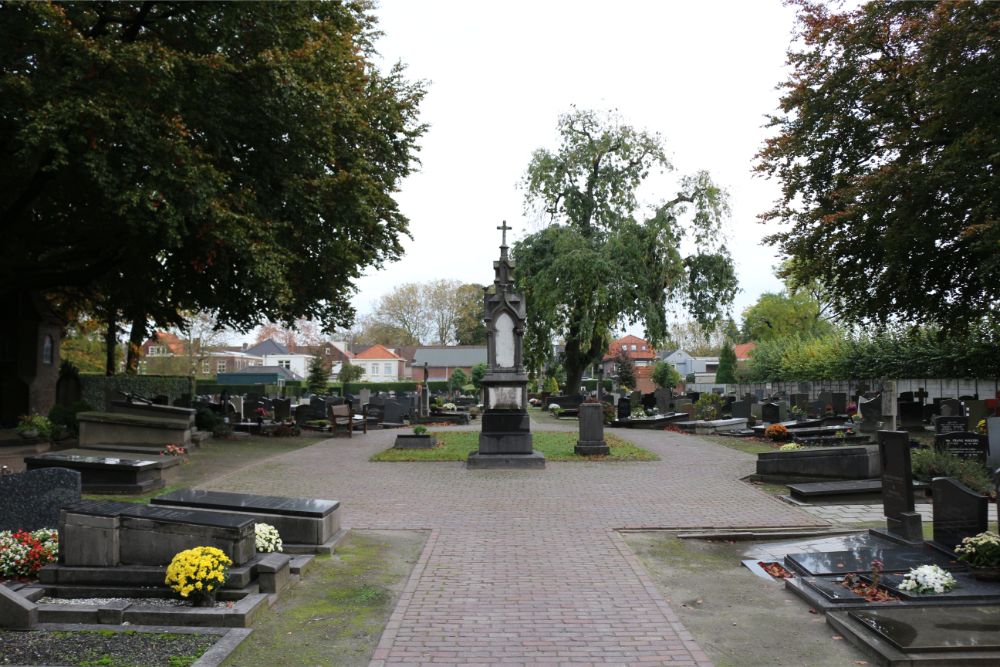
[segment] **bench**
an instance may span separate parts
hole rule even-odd
[[[363,406],[360,415],[354,414],[350,404],[343,404],[329,406],[329,419],[331,427],[331,431],[335,436],[339,429],[347,432],[348,437],[352,437],[353,431],[359,427],[367,434],[367,427],[368,405]],[[360,419],[356,419],[357,415]]]

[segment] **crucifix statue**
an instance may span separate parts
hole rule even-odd
[[[502,231],[502,247],[506,247],[506,231],[513,229],[507,225],[506,221],[503,221],[502,226],[498,226],[497,229]]]

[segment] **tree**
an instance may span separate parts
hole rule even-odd
[[[757,342],[772,340],[789,336],[818,337],[828,335],[833,332],[834,326],[826,319],[822,317],[820,304],[806,291],[791,293],[763,293],[756,303],[748,307],[743,313],[742,335],[745,340]]]
[[[719,359],[719,363],[716,374],[715,382],[719,384],[734,384],[737,382],[736,371],[737,359],[732,343],[728,342],[722,348]]]
[[[458,316],[459,302],[456,297],[461,284],[458,280],[442,280],[431,281],[424,286],[424,299],[427,309],[427,313],[432,325],[433,344],[446,345],[455,340],[455,326]]]
[[[673,365],[663,360],[660,360],[655,363],[651,376],[654,383],[659,387],[670,390],[677,386],[681,381],[681,377],[679,373]]]
[[[304,318],[300,318],[291,325],[287,325],[277,322],[267,322],[258,327],[255,336],[255,343],[260,343],[266,340],[271,339],[282,345],[292,353],[295,353],[299,346],[315,346],[324,343],[324,337],[320,331],[320,327],[314,322]]]
[[[374,19],[368,3],[189,3],[173,2],[7,3],[0,6],[0,181],[0,219],[5,233],[0,263],[0,295],[23,291],[57,292],[95,305],[113,342],[121,321],[132,325],[133,343],[148,324],[177,325],[181,311],[215,311],[221,324],[245,331],[263,319],[287,322],[307,316],[329,328],[352,319],[352,282],[366,269],[400,257],[407,224],[392,195],[416,162],[416,142],[425,129],[415,118],[424,87],[407,81],[399,64],[383,75],[376,66]]]
[[[351,364],[349,360],[345,359],[338,374],[338,379],[342,384],[346,384],[354,382],[360,381],[366,372],[363,367]]]
[[[400,327],[379,320],[373,315],[361,316],[357,322],[358,330],[355,339],[370,344],[381,344],[387,347],[393,348],[402,346],[419,345],[421,341]]]
[[[696,321],[673,322],[669,325],[668,332],[670,344],[684,350],[694,356],[714,356],[718,354],[726,340],[727,334],[738,334],[738,330],[732,320],[727,318],[723,327],[717,327],[707,328]]]
[[[635,130],[615,116],[575,110],[559,118],[560,147],[554,151],[543,149],[535,151],[524,178],[526,205],[549,220],[546,227],[514,244],[519,288],[525,292],[528,312],[525,347],[529,368],[538,370],[551,358],[553,338],[564,340],[567,387],[579,387],[584,370],[600,359],[608,347],[611,330],[642,321],[646,339],[656,347],[667,338],[666,308],[669,301],[681,300],[696,320],[711,326],[736,293],[735,273],[718,231],[728,211],[726,194],[703,172],[680,179],[676,195],[655,208],[652,216],[641,223],[633,217],[639,207],[636,190],[652,169],[670,169],[658,136]],[[687,236],[697,251],[682,258],[679,244]],[[687,224],[680,222],[687,212],[692,213]]]
[[[318,356],[313,356],[310,360],[306,381],[306,385],[310,392],[314,394],[325,394],[328,386],[329,375],[324,366],[323,359]]]
[[[453,371],[449,380],[449,387],[450,391],[461,391],[462,387],[468,383],[468,378],[462,369],[458,368]]]
[[[227,344],[229,332],[221,328],[212,313],[182,313],[183,319],[182,325],[170,331],[182,342],[182,351],[176,355],[151,357],[145,360],[146,372],[150,374],[182,375],[192,377],[214,375],[215,370],[209,367],[209,360],[211,353],[220,350]],[[144,338],[138,344],[145,342]]]
[[[60,355],[63,360],[71,362],[83,373],[104,373],[106,369],[106,352],[102,322],[84,317],[68,325],[66,334],[60,344]],[[123,360],[117,357],[113,362],[113,369]]]
[[[777,113],[769,121],[776,131],[759,152],[756,171],[779,179],[783,192],[773,208],[761,216],[764,221],[788,225],[766,239],[794,262],[788,275],[800,284],[819,283],[825,287],[835,312],[848,323],[935,322],[956,332],[986,317],[994,317],[1000,296],[1000,181],[997,177],[1000,134],[996,130],[1000,108],[995,77],[1000,68],[1000,42],[996,37],[1000,4],[987,2],[941,3],[900,3],[877,0],[849,10],[831,10],[827,4],[799,2],[797,43],[787,57],[792,70]]]
[[[636,387],[635,367],[633,361],[626,350],[622,347],[614,359],[615,363],[618,383],[623,389],[632,389]]]
[[[419,283],[406,283],[397,287],[391,292],[382,296],[379,300],[372,314],[372,321],[391,330],[399,331],[412,344],[418,345],[428,340],[432,330],[430,311],[426,299],[426,286]]]
[[[488,365],[484,362],[472,366],[471,373],[471,381],[478,391],[481,387],[481,381],[488,371]]]
[[[460,345],[485,345],[487,340],[486,327],[483,318],[484,299],[483,286],[478,284],[463,284],[455,292],[456,306],[455,331],[454,332],[456,343]]]

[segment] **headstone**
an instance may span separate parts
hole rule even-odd
[[[579,439],[574,448],[575,453],[582,456],[591,455],[610,455],[610,449],[604,439],[603,426],[603,411],[601,403],[590,403],[584,402],[579,407]]]
[[[847,410],[847,392],[831,392],[831,401],[834,413],[838,415],[846,414]]]
[[[913,392],[914,400],[915,400],[922,405],[924,405],[929,395],[924,387],[919,387],[917,392]]]
[[[654,393],[656,401],[656,408],[660,414],[666,414],[672,411],[672,391],[669,389],[661,388],[657,388]]]
[[[987,426],[988,446],[989,450],[988,457],[988,465],[994,470],[1000,467],[1000,417],[992,417],[987,419]]]
[[[366,388],[362,388],[359,392],[358,401],[359,399],[359,407],[369,404],[371,397],[371,393],[370,389]]]
[[[947,478],[937,478],[932,481],[934,541],[951,551],[965,538],[976,535],[987,530],[988,514],[988,498],[953,479]]]
[[[239,416],[242,420],[243,410],[243,396],[232,396],[229,400],[230,405],[232,406],[236,416]]]
[[[966,430],[966,418],[962,416],[938,416],[934,418],[935,434],[941,434],[957,432],[962,432]]]
[[[816,401],[822,404],[821,414],[825,413],[828,410],[833,411],[833,393],[827,390],[822,390]]]
[[[327,407],[326,402],[322,397],[312,396],[309,401],[309,408],[310,420],[318,420],[327,419]]]
[[[790,404],[805,412],[807,412],[810,408],[809,394],[805,393],[794,393],[790,395]]]
[[[860,428],[861,432],[870,433],[877,431],[882,417],[882,404],[880,395],[870,399],[859,397],[859,409],[862,416],[862,422]]]
[[[382,415],[382,420],[384,423],[397,424],[402,424],[404,419],[408,412],[403,403],[393,400],[387,400],[383,406]]]
[[[642,397],[642,393],[637,390],[633,390],[629,395],[630,403],[633,408],[637,407],[641,405]]]
[[[657,399],[655,393],[649,393],[647,394],[642,394],[641,399],[641,404],[645,410],[652,410],[657,409]]]
[[[967,400],[963,403],[965,404],[968,426],[967,430],[972,431],[976,431],[978,427],[979,422],[986,419],[990,416],[990,411],[985,401],[981,400]]]
[[[922,541],[923,537],[921,519],[920,515],[914,512],[914,496],[913,492],[910,450],[908,433],[901,431],[883,431],[878,431],[878,443],[882,470],[883,508],[887,523],[888,535],[910,542]]]
[[[256,410],[262,406],[259,400],[255,398],[253,399],[248,398],[244,400],[242,417],[244,421],[256,421],[258,415]]]
[[[0,476],[0,531],[33,530],[44,528],[55,528],[58,524],[61,505],[79,501],[81,497],[81,475],[78,471],[60,467],[49,467]]]
[[[762,389],[755,389],[753,392],[758,402],[762,402],[766,396],[766,390]]]
[[[731,406],[731,417],[735,419],[740,418],[749,418],[750,414],[750,404],[745,401],[734,401]]]
[[[959,458],[975,460],[983,464],[987,462],[987,451],[988,445],[986,436],[972,432],[951,432],[935,436],[935,449],[950,454]]]
[[[689,416],[693,416],[696,410],[696,406],[691,402],[686,402],[678,407],[677,411],[687,414]]]
[[[278,398],[273,400],[273,417],[275,421],[284,421],[290,419],[291,415],[291,398]]]
[[[943,416],[964,416],[965,414],[961,401],[949,398],[947,399],[942,399],[939,404],[940,409],[939,414]]]
[[[751,415],[754,419],[759,421],[763,421],[763,405],[765,404],[755,402],[750,405],[750,411]]]
[[[631,415],[631,401],[629,397],[621,397],[617,404],[617,416],[618,420],[623,420],[628,419]]]
[[[908,402],[900,401],[898,404],[898,415],[900,428],[921,428],[923,424],[923,406],[916,402]]]
[[[761,417],[764,422],[775,424],[781,423],[779,405],[776,403],[765,403],[761,405]]]

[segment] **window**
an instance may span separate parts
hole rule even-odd
[[[155,345],[151,345],[148,349],[148,356],[165,356],[166,352],[164,346]]]
[[[329,347],[325,348],[325,353],[326,355],[330,355],[331,353],[331,351]]]
[[[385,364],[384,365],[384,375],[389,376],[393,375],[392,374],[392,365],[391,363],[387,363]]]
[[[226,360],[218,360],[216,366],[216,373],[225,373],[227,366]]]
[[[46,335],[43,340],[42,355],[42,363],[46,365],[52,365],[54,353],[53,347],[53,340],[50,335]]]
[[[202,362],[202,374],[206,374],[206,375],[210,373],[210,361],[206,360]]]
[[[631,344],[631,351],[637,351],[637,345],[635,344]]]
[[[705,372],[716,372],[718,369],[718,364],[706,364],[706,368]]]
[[[289,369],[290,371],[290,360],[279,360],[278,363],[278,367],[285,369]]]
[[[645,345],[641,345],[641,349],[642,351],[646,351],[647,350],[647,346]]]

